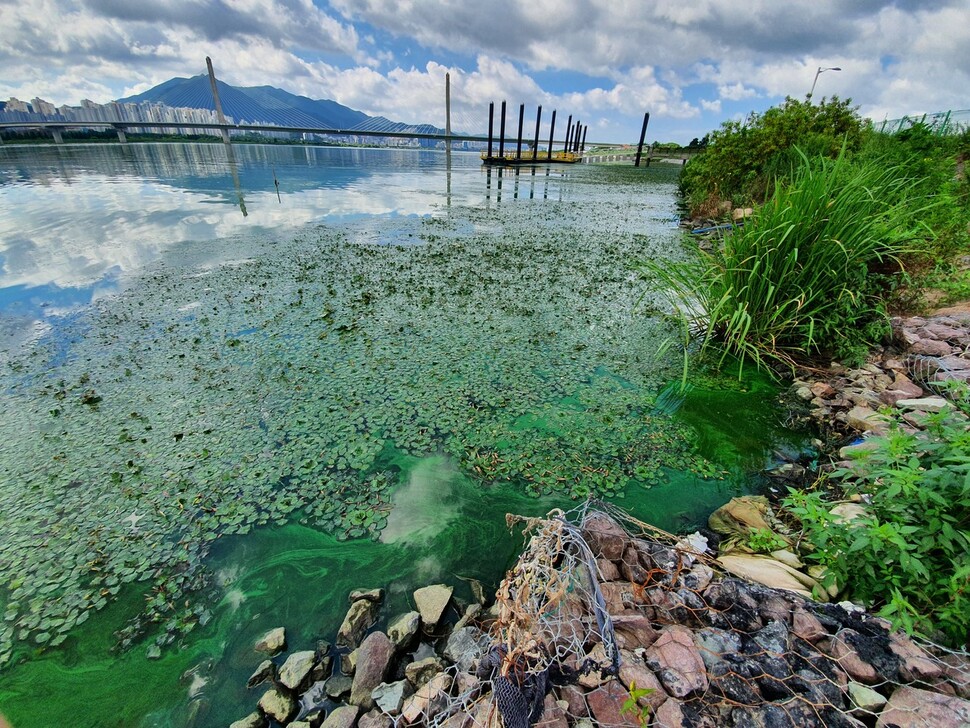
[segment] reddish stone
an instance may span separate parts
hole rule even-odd
[[[557,703],[551,694],[545,695],[542,717],[533,725],[537,728],[569,728],[566,716],[562,708]]]
[[[656,711],[654,725],[661,726],[664,728],[687,728],[691,725],[684,716],[680,701],[674,698],[668,698]]]
[[[654,670],[669,693],[675,697],[682,698],[695,691],[705,692],[709,685],[706,670],[701,657],[693,641],[692,632],[687,628],[676,624],[663,629],[657,641],[646,651],[646,661]]]
[[[598,513],[592,513],[585,518],[582,525],[583,536],[596,557],[611,560],[617,560],[621,557],[628,538],[627,534],[617,522],[604,514]]]
[[[800,608],[796,608],[792,615],[792,634],[813,644],[829,635],[819,620],[812,613]]]
[[[875,728],[966,728],[970,723],[970,702],[961,699],[907,686],[901,686],[893,693],[887,705],[880,715]]]
[[[931,680],[941,677],[944,673],[943,667],[927,653],[915,644],[911,639],[901,632],[895,632],[890,637],[890,650],[900,658],[899,673],[903,681],[910,682],[924,680]]]
[[[591,714],[597,725],[615,728],[627,727],[632,728],[639,728],[640,723],[630,712],[622,713],[621,709],[624,703],[629,697],[628,692],[616,680],[612,680],[587,694],[586,698]]]
[[[629,692],[635,689],[647,689],[652,691],[638,700],[639,704],[643,706],[648,706],[652,710],[656,710],[668,697],[660,682],[644,662],[633,653],[626,650],[621,650],[621,658],[619,675],[620,679]]]
[[[872,685],[880,681],[880,677],[873,666],[862,660],[855,648],[850,643],[853,638],[861,637],[857,632],[850,629],[842,629],[831,641],[829,648],[830,654],[836,661],[841,669],[853,679],[862,683]]]

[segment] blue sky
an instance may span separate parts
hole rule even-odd
[[[444,124],[443,74],[451,72],[454,126],[473,133],[484,129],[488,102],[506,100],[512,110],[525,103],[532,119],[537,105],[579,117],[589,124],[591,141],[636,141],[644,111],[652,113],[648,139],[687,142],[731,119],[767,108],[788,96],[805,97],[819,67],[841,67],[819,75],[815,96],[851,97],[863,115],[879,120],[910,114],[970,108],[970,0],[586,0],[328,0],[0,0],[0,96],[77,104],[83,97],[102,102],[143,91],[171,77],[202,74],[208,54],[220,79],[236,85],[272,85],[313,98],[329,98],[364,112],[406,122]]]

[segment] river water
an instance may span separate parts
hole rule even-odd
[[[649,312],[662,301],[632,270],[638,259],[678,259],[687,255],[677,227],[676,170],[583,166],[483,171],[475,155],[426,151],[263,146],[131,145],[0,148],[0,453],[0,710],[17,726],[222,726],[251,712],[260,693],[243,687],[259,660],[251,645],[269,627],[286,626],[291,650],[333,639],[352,588],[385,587],[391,615],[406,609],[412,588],[443,580],[469,599],[469,578],[495,587],[522,541],[504,528],[506,512],[535,515],[597,495],[619,503],[636,517],[672,531],[694,528],[717,504],[759,485],[757,474],[781,452],[800,449],[801,437],[785,428],[768,381],[709,376],[693,365],[684,387],[678,329]]]

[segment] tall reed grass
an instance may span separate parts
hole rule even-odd
[[[707,346],[719,341],[724,351],[760,365],[792,365],[823,354],[845,357],[864,351],[888,324],[883,304],[886,271],[900,268],[899,255],[912,250],[916,240],[926,237],[913,229],[919,211],[913,197],[914,181],[903,176],[900,169],[875,162],[859,165],[851,163],[844,153],[835,158],[810,159],[799,150],[798,167],[789,183],[776,182],[772,196],[743,227],[736,227],[717,250],[702,252],[695,262],[671,266],[647,260],[638,266],[644,276],[661,285],[676,311]]]

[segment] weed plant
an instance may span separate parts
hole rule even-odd
[[[668,297],[692,330],[702,332],[704,345],[716,340],[723,343],[723,351],[762,364],[794,366],[795,361],[826,353],[849,360],[860,360],[869,345],[884,334],[888,325],[882,298],[886,282],[877,273],[890,273],[898,268],[898,255],[913,248],[913,241],[926,233],[915,229],[920,210],[914,203],[914,183],[897,168],[874,162],[862,165],[849,163],[844,151],[834,160],[823,157],[812,159],[799,151],[800,164],[790,184],[778,179],[772,197],[744,227],[736,228],[715,251],[701,253],[698,261],[673,266],[647,262],[640,264],[641,273],[665,286]]]
[[[896,426],[886,437],[875,439],[876,449],[862,454],[850,469],[838,470],[831,475],[849,492],[863,496],[866,514],[850,521],[833,515],[821,491],[800,493],[792,489],[784,505],[801,520],[805,538],[814,550],[806,557],[828,568],[824,586],[836,583],[849,599],[880,608],[878,612],[899,627],[959,646],[966,644],[970,629],[970,433],[964,413],[970,413],[965,393],[960,404],[963,413],[950,411],[929,416],[924,434],[912,436]]]

